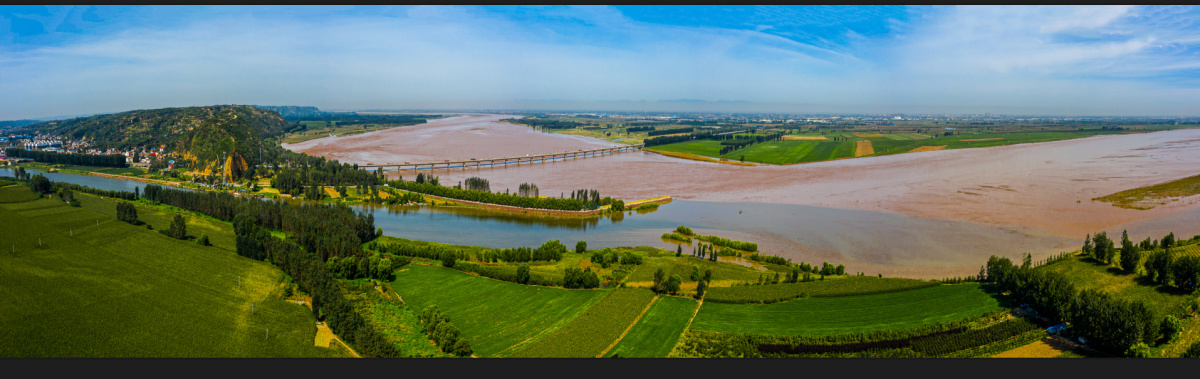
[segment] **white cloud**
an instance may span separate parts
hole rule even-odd
[[[609,8],[551,9],[544,22],[521,21],[472,8],[424,6],[387,10],[395,16],[331,14],[327,17],[273,17],[222,13],[169,28],[138,28],[0,56],[0,119],[175,106],[236,103],[314,105],[327,108],[447,108],[520,107],[522,99],[556,99],[585,102],[694,99],[804,105],[796,111],[863,112],[958,112],[988,107],[1046,113],[1129,112],[1133,114],[1198,112],[1182,99],[1196,99],[1194,87],[1166,87],[1138,77],[1196,69],[1195,60],[1159,59],[1164,51],[1191,52],[1200,36],[1171,9],[963,7],[940,10],[907,22],[891,21],[903,34],[874,39],[855,34],[847,48],[834,51],[759,31],[635,23]]]

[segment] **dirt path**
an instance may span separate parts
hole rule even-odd
[[[652,306],[659,298],[659,296],[655,296],[652,300],[640,314],[615,341],[606,348],[606,349],[596,356],[596,358],[601,358],[608,352],[616,346],[627,334],[641,319],[649,310]]]
[[[320,323],[317,324],[317,332],[314,344],[316,346],[328,348],[333,341],[335,341],[345,348],[354,358],[362,358],[362,356],[350,347],[335,334],[332,331],[328,326]]]

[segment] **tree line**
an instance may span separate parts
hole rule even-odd
[[[537,128],[548,129],[572,129],[586,125],[580,122],[552,119],[543,119],[526,117],[521,119],[510,119],[500,120],[526,125]]]
[[[99,155],[85,154],[63,153],[27,150],[19,148],[5,148],[5,154],[11,157],[32,159],[39,162],[55,164],[77,165],[109,167],[128,167],[124,155]]]
[[[1127,231],[1123,231],[1120,248],[1116,248],[1113,240],[1108,237],[1106,232],[1100,232],[1086,237],[1082,250],[1085,255],[1104,264],[1116,264],[1126,273],[1139,274],[1160,285],[1171,285],[1181,290],[1190,292],[1195,290],[1200,282],[1200,256],[1176,254],[1173,249],[1185,241],[1177,241],[1173,232],[1163,237],[1161,241],[1155,241],[1148,238],[1138,243],[1134,243],[1129,239]],[[1200,236],[1194,236],[1192,241],[1200,241]]]
[[[685,128],[678,128],[670,129],[654,130],[647,133],[648,137],[658,136],[662,135],[684,133],[689,133],[697,129],[694,127],[689,127]]]
[[[1010,260],[992,255],[985,266],[986,282],[994,283],[1002,292],[1009,292],[1012,297],[1039,310],[1041,315],[1054,322],[1065,321],[1071,323],[1074,332],[1087,338],[1089,344],[1103,351],[1121,355],[1139,343],[1153,344],[1161,333],[1162,321],[1144,302],[1118,299],[1102,291],[1094,289],[1077,290],[1074,284],[1063,274],[1051,271],[1035,270],[1028,254],[1019,267]]]
[[[435,196],[470,201],[527,208],[576,211],[585,209],[584,201],[574,199],[552,198],[538,198],[507,194],[495,193],[483,191],[467,190],[441,186],[430,182],[422,183],[401,180],[387,181],[388,187]]]

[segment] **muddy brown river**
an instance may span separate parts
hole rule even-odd
[[[1013,257],[1027,251],[1040,258],[1059,251],[1077,249],[1085,234],[1105,229],[1114,234],[1129,228],[1131,239],[1158,238],[1171,231],[1184,238],[1200,233],[1198,195],[1147,211],[1127,210],[1089,199],[1111,193],[1200,173],[1200,128],[1151,133],[1101,136],[1063,141],[972,149],[948,150],[780,166],[749,167],[686,160],[642,152],[506,167],[435,170],[443,183],[455,183],[472,175],[489,179],[493,190],[516,189],[521,182],[537,183],[543,195],[558,194],[581,188],[598,189],[602,195],[632,200],[663,195],[695,201],[694,206],[711,203],[745,204],[737,212],[708,216],[719,220],[724,237],[760,242],[764,251],[805,261],[824,260],[846,263],[850,270],[918,277],[974,274],[990,253]],[[509,116],[488,115],[437,120],[424,125],[392,129],[350,137],[321,139],[286,146],[291,149],[353,163],[449,160],[557,152],[613,145],[606,141],[534,131],[528,127],[492,122]],[[798,217],[797,212],[821,213],[822,217]],[[771,204],[812,206],[816,208],[777,206]],[[684,206],[682,202],[663,207]]]

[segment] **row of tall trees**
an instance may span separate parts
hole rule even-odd
[[[128,167],[124,155],[104,155],[61,153],[44,151],[27,150],[19,148],[5,148],[5,154],[10,157],[25,158],[45,163],[58,164],[112,167]]]

